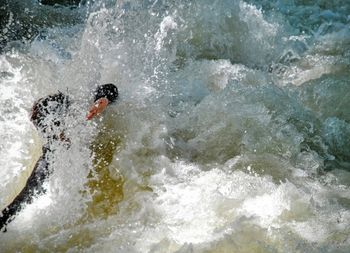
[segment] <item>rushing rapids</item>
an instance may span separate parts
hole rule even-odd
[[[10,9],[1,31],[2,50],[0,60],[0,209],[6,207],[22,189],[41,152],[42,140],[28,118],[34,100],[59,90],[70,95],[72,102],[66,121],[65,134],[72,144],[68,150],[59,146],[51,159],[51,175],[44,185],[47,191],[25,207],[8,226],[8,232],[0,234],[0,252],[345,252],[350,250],[350,5],[346,0],[292,1],[210,0],[82,1],[78,7],[40,5],[37,1],[31,0]],[[95,85],[113,82],[119,87],[120,99],[98,119],[86,122],[86,113]],[[9,36],[21,23],[25,29],[31,23],[33,32],[24,38]],[[17,8],[33,15],[29,23],[15,12]]]

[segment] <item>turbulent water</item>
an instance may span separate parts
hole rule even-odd
[[[0,57],[0,208],[4,208],[22,188],[41,152],[42,140],[29,120],[30,108],[36,99],[59,90],[69,95],[73,103],[66,121],[66,135],[71,141],[71,148],[57,147],[57,152],[50,158],[52,174],[45,184],[46,194],[36,197],[32,204],[27,204],[8,227],[8,232],[0,234],[0,252],[285,252],[350,252],[350,1],[334,1],[283,0],[265,1],[221,0],[179,0],[109,1],[86,2],[75,9],[55,6],[45,7],[66,16],[76,15],[80,21],[41,26],[37,35],[24,43],[9,42]],[[105,82],[116,83],[120,92],[120,99],[95,121],[87,122],[85,118],[94,87]],[[49,15],[31,0],[31,15]]]

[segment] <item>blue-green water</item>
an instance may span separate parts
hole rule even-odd
[[[35,1],[27,1],[26,9],[36,17],[31,20],[33,33],[21,42],[9,39],[0,57],[0,203],[2,209],[21,188],[40,153],[41,140],[27,117],[34,99],[59,90],[68,92],[74,102],[67,123],[66,135],[71,139],[72,147],[68,150],[59,147],[52,159],[54,172],[45,185],[47,192],[25,207],[8,227],[8,232],[0,235],[0,252],[345,252],[350,251],[350,1],[224,1],[105,1],[85,2],[77,8],[38,5]],[[120,90],[120,100],[98,120],[86,123],[85,117],[93,88],[99,83],[114,82]],[[9,19],[7,29],[12,29],[14,20]],[[18,14],[14,15],[24,24],[26,20]]]

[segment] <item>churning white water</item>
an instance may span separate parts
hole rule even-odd
[[[84,4],[74,11],[86,19],[78,23],[42,28],[39,35],[26,44],[6,47],[0,58],[0,208],[4,208],[22,188],[40,154],[42,141],[28,117],[34,100],[59,90],[69,95],[73,103],[66,121],[66,135],[71,141],[71,148],[59,147],[51,157],[53,173],[45,183],[46,194],[37,196],[32,204],[27,204],[8,226],[8,232],[0,234],[0,252],[288,252],[350,252],[350,4],[347,0],[331,1],[245,1],[241,0],[203,1],[112,1],[106,0]],[[107,82],[115,83],[119,87],[120,99],[97,120],[86,122],[85,117],[95,86]]]

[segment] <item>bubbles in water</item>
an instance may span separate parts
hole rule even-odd
[[[8,250],[112,252],[221,252],[230,251],[245,252],[346,251],[350,248],[349,230],[348,119],[347,94],[349,90],[347,69],[349,64],[347,40],[349,33],[344,11],[335,4],[319,1],[311,6],[307,1],[179,1],[122,1],[115,4],[112,0],[89,5],[85,23],[48,28],[21,52],[9,52],[1,57],[1,112],[0,117],[2,162],[6,168],[2,173],[1,203],[14,194],[9,191],[16,175],[33,167],[25,161],[36,162],[32,150],[40,149],[40,144],[28,119],[29,108],[35,99],[60,90],[72,97],[73,106],[67,118],[66,133],[71,142],[70,149],[58,146],[53,158],[52,174],[46,184],[47,192],[25,207],[0,240],[0,245]],[[87,106],[92,100],[92,92],[98,83],[114,82],[120,90],[120,98],[97,122],[84,121]],[[348,4],[340,1],[346,10]]]

